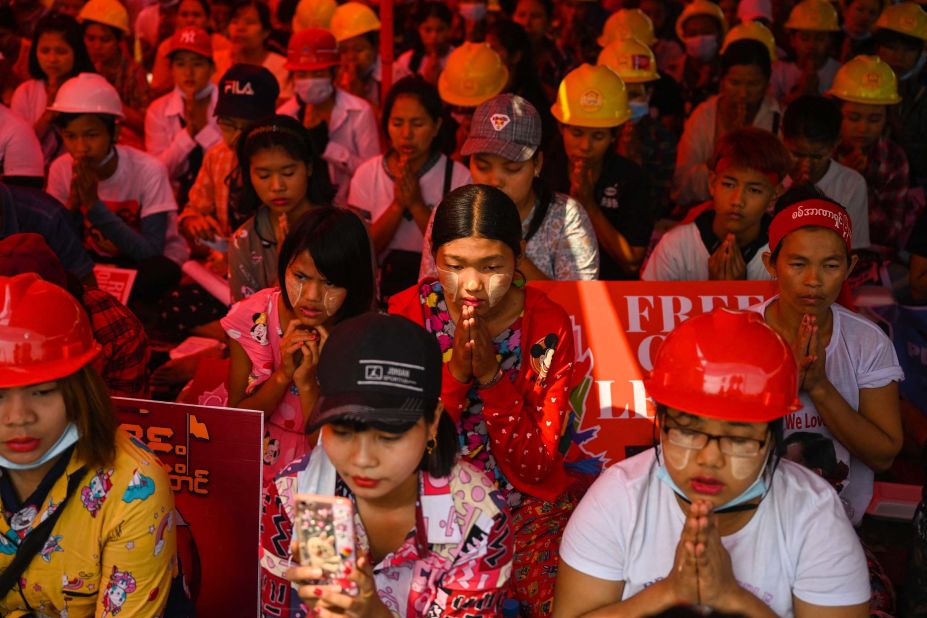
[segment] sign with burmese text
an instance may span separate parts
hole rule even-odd
[[[576,359],[571,397],[572,411],[561,446],[572,450],[569,459],[585,461],[583,468],[590,471],[599,466],[608,466],[651,446],[653,442],[654,403],[647,395],[642,378],[652,369],[652,358],[666,335],[685,319],[718,308],[745,309],[775,295],[775,284],[766,281],[628,282],[581,281],[573,282],[549,282],[532,283],[565,309],[572,321]]]
[[[160,460],[168,475],[175,496],[178,552],[185,580],[195,601],[196,616],[257,616],[259,604],[259,533],[261,505],[263,413],[255,411],[133,399],[117,397],[113,399],[121,427],[148,447]]]

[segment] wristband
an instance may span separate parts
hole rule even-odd
[[[491,380],[485,383],[479,382],[477,379],[478,389],[486,389],[490,388],[498,383],[502,379],[504,372],[500,363],[495,374]]]

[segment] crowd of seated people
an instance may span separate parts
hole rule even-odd
[[[152,562],[113,536],[142,534],[173,502],[153,456],[117,430],[108,395],[177,400],[207,354],[224,358],[224,405],[264,412],[261,610],[265,616],[654,616],[682,605],[747,616],[927,615],[927,500],[918,509],[902,597],[860,532],[878,474],[890,470],[904,445],[927,450],[924,411],[900,387],[914,368],[854,300],[876,290],[909,308],[927,304],[927,10],[913,0],[446,0],[349,0],[11,0],[0,4],[0,569],[0,615],[181,616],[185,599],[173,548]],[[646,389],[656,406],[653,448],[592,475],[578,470],[562,447],[575,359],[572,318],[533,281],[770,281],[775,294],[743,312],[717,310],[680,324],[656,352]],[[360,554],[350,586],[322,585],[314,566],[290,567],[295,488],[352,500]],[[349,381],[366,354],[415,368],[405,393]],[[131,292],[118,299],[102,288],[114,268],[134,271]],[[140,465],[157,490],[145,499],[105,500],[111,492],[135,492]],[[61,572],[93,572],[76,596],[61,590]],[[92,523],[91,552],[69,541]]]

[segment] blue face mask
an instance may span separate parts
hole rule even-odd
[[[738,496],[730,500],[717,508],[712,509],[714,513],[719,513],[748,502],[758,497],[764,496],[767,490],[765,478],[765,466],[760,471],[754,482],[743,492]],[[685,503],[691,503],[691,499],[683,492],[673,480],[664,466],[660,464],[657,470],[657,478],[669,486]]]
[[[47,463],[61,454],[70,447],[78,442],[80,436],[76,425],[72,422],[69,422],[65,430],[54,445],[36,461],[25,464],[13,463],[0,455],[0,467],[7,469],[18,470],[32,470],[38,468]]]
[[[644,100],[632,100],[628,102],[631,110],[631,115],[630,120],[635,123],[649,114],[649,102]]]

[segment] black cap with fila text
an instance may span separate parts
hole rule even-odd
[[[246,64],[235,64],[224,73],[219,82],[219,93],[214,115],[239,118],[251,121],[260,121],[275,114],[277,100],[280,94],[280,88],[276,77],[265,67]]]
[[[309,421],[308,432],[313,431],[325,424],[338,421],[357,422],[378,426],[408,426],[418,421],[429,408],[434,409],[440,399],[443,362],[436,338],[422,327],[403,317],[370,312],[344,321],[331,332],[322,351],[317,372],[320,394]]]

